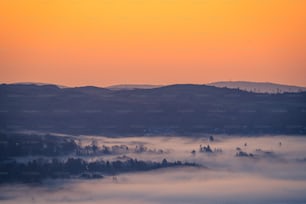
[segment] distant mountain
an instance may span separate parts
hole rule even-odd
[[[119,85],[115,85],[106,87],[107,89],[116,90],[125,90],[142,89],[150,89],[154,88],[161,87],[161,85],[157,85],[141,84],[121,84]]]
[[[94,87],[59,88],[55,85],[13,84],[1,84],[0,89],[0,132],[8,131],[31,130],[45,132],[51,132],[76,134],[131,135],[164,135],[168,134],[187,135],[193,135],[207,133],[230,134],[306,134],[306,92],[294,93],[270,94],[248,92],[236,89],[221,88],[204,85],[180,84],[148,89],[116,90]]]
[[[254,92],[259,93],[283,93],[288,92],[292,93],[306,91],[306,87],[292,86],[288,85],[278,84],[266,82],[256,82],[238,81],[223,81],[219,82],[215,82],[207,84],[208,85],[219,87],[233,88],[236,89],[238,88],[242,90]]]
[[[13,83],[11,84],[22,85],[35,85],[40,86],[51,85],[56,86],[60,88],[68,88],[68,86],[58,85],[49,83],[35,82],[16,82],[18,83]]]

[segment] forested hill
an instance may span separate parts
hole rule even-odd
[[[306,92],[274,94],[254,93],[234,89],[211,87],[213,86],[183,84],[166,86],[149,89],[113,90],[95,87],[62,88],[52,85],[18,84],[1,84],[0,89],[0,131],[33,130],[78,134],[132,135],[147,135],[176,134],[180,135],[209,133],[246,134],[306,134]]]

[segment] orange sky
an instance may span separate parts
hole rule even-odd
[[[15,82],[38,82],[53,83],[71,86],[90,85],[103,86],[115,84],[135,83],[140,84],[201,83],[225,80],[269,81],[273,82],[306,86],[306,0],[301,0],[0,0],[0,82],[4,83]]]

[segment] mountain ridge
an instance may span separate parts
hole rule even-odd
[[[290,85],[281,84],[268,82],[260,82],[240,81],[220,81],[216,82],[213,82],[206,85],[210,85],[218,87],[234,88],[238,88],[242,90],[254,92],[259,93],[276,93],[295,92],[299,92],[306,91],[306,87]]]
[[[60,88],[53,85],[13,85],[1,84],[0,89],[0,130],[5,131],[30,130],[65,133],[82,134],[127,135],[167,135],[171,134],[182,135],[188,134],[192,135],[205,133],[232,134],[306,134],[306,92],[294,93],[279,93],[275,94],[263,93],[254,93],[236,89],[222,88],[204,85],[184,84],[172,85],[149,89],[115,90],[93,87]]]
[[[204,84],[188,84],[191,85],[204,85],[217,87],[222,88],[239,89],[245,91],[257,93],[293,93],[306,91],[306,87],[293,85],[282,84],[270,82],[263,82],[241,81],[218,81]],[[172,84],[162,85],[140,84],[120,84],[108,86],[100,87],[102,86],[93,86],[89,85],[83,86],[65,86],[61,85],[44,83],[26,82],[19,82],[17,83],[3,83],[0,85],[26,85],[49,86],[56,86],[63,89],[68,88],[68,89],[75,88],[87,89],[91,88],[92,90],[97,88],[102,89],[106,89],[114,91],[126,90],[145,89],[153,89],[157,88],[170,86],[175,85],[188,85],[186,84]]]

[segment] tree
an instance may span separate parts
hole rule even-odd
[[[93,153],[96,154],[96,152],[98,149],[98,144],[97,140],[92,140],[92,143],[91,144]]]
[[[162,166],[167,166],[168,162],[165,158],[162,160]]]

